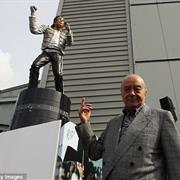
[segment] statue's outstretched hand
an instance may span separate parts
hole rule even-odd
[[[37,7],[35,6],[30,6],[31,15],[34,15],[37,10]]]
[[[89,121],[91,114],[92,109],[92,105],[85,101],[85,99],[84,97],[81,101],[79,112],[79,116],[81,121],[81,123],[87,123]]]

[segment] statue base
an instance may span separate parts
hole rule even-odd
[[[69,97],[66,96],[66,95],[59,92],[51,89],[41,88],[29,88],[31,89],[26,89],[21,92],[17,101],[14,115],[12,121],[11,127],[10,130],[34,125],[40,124],[57,120],[62,120],[62,126],[65,122],[69,121],[70,109],[71,102]]]

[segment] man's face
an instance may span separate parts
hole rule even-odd
[[[55,22],[55,27],[61,27],[61,29],[64,25],[64,18],[62,17],[58,17]]]
[[[144,104],[146,95],[147,95],[147,90],[144,82],[142,78],[136,75],[131,75],[129,76],[123,80],[122,85],[122,91],[121,89],[122,97],[126,107],[129,108],[137,108]]]

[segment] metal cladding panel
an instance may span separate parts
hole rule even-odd
[[[128,33],[127,24],[127,9],[126,0],[64,0],[60,14],[65,17],[65,21],[69,22],[73,31],[74,37],[74,45],[66,48],[64,59],[64,68],[63,72],[64,76],[65,94],[71,98],[72,105],[71,106],[71,112],[70,116],[72,121],[77,123],[79,122],[78,111],[81,98],[85,97],[89,102],[93,104],[93,111],[91,121],[94,132],[98,135],[104,130],[108,121],[120,113],[123,107],[123,103],[120,94],[120,87],[122,78],[129,73]],[[54,88],[54,79],[51,66],[50,66],[46,83],[46,88]]]

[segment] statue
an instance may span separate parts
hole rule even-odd
[[[48,63],[51,62],[52,66],[52,70],[54,75],[55,85],[56,90],[62,93],[63,94],[64,93],[63,88],[63,61],[64,51],[66,46],[71,46],[73,42],[73,34],[71,30],[70,25],[66,22],[65,22],[63,17],[61,16],[56,16],[53,21],[53,25],[44,25],[38,26],[36,23],[36,16],[35,16],[37,9],[34,5],[30,7],[31,14],[29,18],[30,31],[34,34],[43,34],[42,48],[42,53],[35,59],[31,66],[30,70],[29,83],[28,88],[36,88],[38,85],[39,69],[44,66]]]

